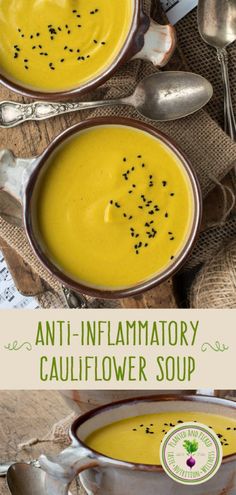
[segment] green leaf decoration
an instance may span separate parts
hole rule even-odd
[[[195,453],[198,449],[198,444],[194,439],[193,441],[185,440],[183,444],[183,446],[189,455]]]

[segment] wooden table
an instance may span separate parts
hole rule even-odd
[[[65,445],[49,442],[39,444],[18,452],[18,444],[25,442],[32,438],[43,438],[51,429],[54,423],[59,421],[71,413],[71,411],[66,404],[58,392],[50,391],[0,391],[0,463],[10,461],[23,461],[35,459],[42,453],[57,454]],[[0,495],[9,495],[6,478],[0,477]],[[81,495],[81,490],[77,481],[73,486],[73,495]]]

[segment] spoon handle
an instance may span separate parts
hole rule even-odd
[[[103,101],[83,102],[35,102],[28,104],[24,104],[11,101],[6,101],[0,102],[0,127],[5,128],[11,128],[29,120],[42,120],[59,115],[71,112],[100,107],[114,105],[123,104],[122,100],[101,100]]]
[[[233,109],[229,78],[228,65],[228,57],[226,49],[218,49],[217,51],[219,62],[220,60],[223,81],[224,89],[224,108],[225,128],[225,132],[234,140],[236,140],[236,123]]]

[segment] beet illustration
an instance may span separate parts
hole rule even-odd
[[[186,462],[187,466],[191,469],[193,468],[196,463],[196,461],[192,456],[188,458]]]
[[[186,463],[187,466],[191,469],[195,466],[196,462],[196,461],[193,456],[194,453],[197,452],[198,448],[198,444],[194,439],[193,441],[185,440],[183,444],[183,446],[185,449],[188,455],[190,455],[187,460]]]

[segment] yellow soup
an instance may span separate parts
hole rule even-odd
[[[192,224],[193,216],[193,195],[190,181],[181,163],[167,147],[148,133],[124,126],[104,126],[100,125],[81,132],[64,143],[55,153],[41,179],[36,197],[36,208],[37,212],[36,225],[41,237],[41,241],[47,254],[62,270],[73,278],[94,287],[118,288],[132,286],[151,277],[173,263],[185,244]]]
[[[116,1],[98,0],[0,0],[0,62],[1,70],[5,75],[27,87],[47,91],[58,91],[77,87],[101,74],[114,60],[122,48],[127,37],[131,26],[133,0],[122,0]]]
[[[213,429],[220,439],[223,449],[223,455],[225,456],[236,453],[236,421],[231,418],[199,412],[164,412],[166,413],[151,414],[129,418],[109,425],[96,431],[86,439],[86,444],[93,449],[107,456],[124,461],[145,464],[160,465],[160,460],[159,451],[161,442],[167,432],[173,427],[184,422],[188,422],[197,421]]]

